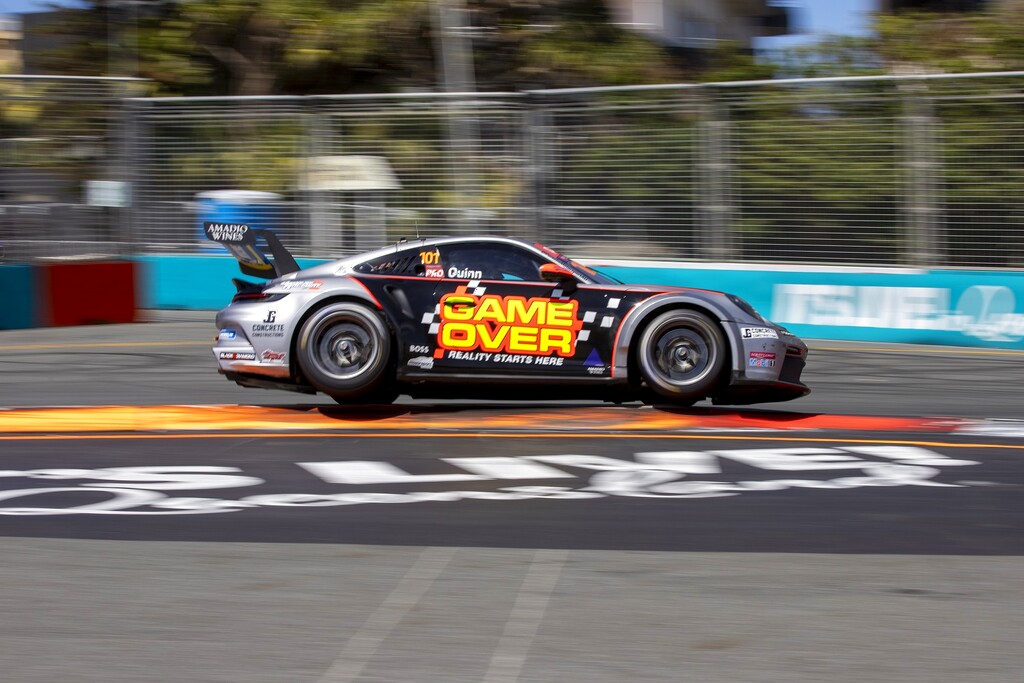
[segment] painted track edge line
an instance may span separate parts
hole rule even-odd
[[[596,433],[553,434],[549,433],[502,433],[503,438],[536,439],[596,439],[681,440],[744,441],[816,443],[829,443],[836,442],[866,444],[909,445],[935,447],[1024,450],[1024,444],[998,444],[942,442],[905,439],[878,439],[848,438],[838,435],[814,437],[721,435],[625,433],[616,434]],[[426,434],[418,430],[407,432],[344,432],[310,433],[303,432],[259,433],[248,432],[226,433],[120,434],[115,435],[85,434],[29,435],[0,436],[0,441],[54,441],[77,440],[149,440],[216,439],[230,438],[249,439],[258,436],[265,438],[486,438],[499,434],[484,432],[466,432],[435,434]]]

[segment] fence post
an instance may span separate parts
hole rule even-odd
[[[700,253],[703,258],[716,261],[726,261],[736,258],[732,229],[733,209],[731,200],[730,183],[733,170],[729,142],[730,125],[727,106],[719,100],[711,88],[702,88],[701,93],[701,116],[699,142],[699,181],[700,195],[698,202],[702,226],[700,230]]]
[[[129,255],[134,255],[138,250],[135,232],[139,217],[138,201],[139,199],[138,184],[145,176],[144,155],[140,142],[143,138],[141,131],[145,117],[140,111],[149,102],[132,99],[124,99],[120,108],[122,132],[119,154],[121,158],[120,168],[121,174],[117,179],[124,182],[126,206],[121,209],[120,214],[121,218],[118,237],[125,243]]]
[[[447,147],[449,176],[455,202],[456,215],[453,222],[455,232],[461,234],[471,234],[479,231],[480,199],[481,191],[479,174],[480,154],[478,113],[474,109],[478,105],[471,100],[471,94],[462,93],[447,99]]]
[[[315,189],[311,186],[306,190],[307,195],[305,223],[309,231],[309,252],[315,255],[334,255],[333,248],[340,248],[344,246],[339,239],[337,244],[332,244],[331,234],[332,222],[336,222],[337,236],[343,235],[341,211],[331,210],[331,191]],[[326,150],[336,151],[331,144],[329,123],[325,123],[327,115],[319,105],[319,100],[314,98],[307,100],[309,104],[305,114],[307,147],[305,155],[303,171],[306,181],[313,183],[310,172],[312,159]]]
[[[908,231],[906,248],[908,261],[913,265],[924,267],[932,266],[940,261],[941,249],[939,230],[939,201],[936,181],[938,161],[937,123],[934,114],[933,104],[927,92],[928,87],[925,83],[905,82],[898,85],[903,94],[903,138],[905,149],[905,196],[904,217]]]
[[[530,237],[542,243],[546,240],[548,200],[550,150],[549,129],[551,116],[545,105],[535,96],[530,96],[525,101],[525,137],[527,167],[526,171],[528,183],[526,198],[530,205],[532,235]]]

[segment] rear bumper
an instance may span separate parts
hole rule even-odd
[[[243,387],[292,391],[307,394],[316,394],[316,390],[311,386],[297,383],[290,379],[267,376],[259,376],[220,369],[220,373],[230,380]]]
[[[234,344],[230,346],[219,345],[212,348],[214,357],[217,361],[219,370],[222,374],[233,373],[244,373],[286,379],[291,375],[289,366],[283,363],[284,354],[265,350],[260,356],[252,345],[245,344]],[[273,354],[274,360],[270,361],[264,360],[268,354]]]

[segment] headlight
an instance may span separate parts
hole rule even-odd
[[[727,298],[744,312],[753,317],[753,318],[762,322],[768,323],[769,321],[759,313],[757,311],[753,306],[741,298],[731,294],[726,294]]]

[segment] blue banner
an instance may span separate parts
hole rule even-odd
[[[892,269],[861,270],[850,268],[785,268],[749,270],[749,266],[737,265],[735,269],[694,267],[690,264],[619,265],[605,261],[590,264],[625,282],[693,287],[731,292],[747,300],[765,316],[803,337],[903,343],[955,345],[1024,349],[1024,273],[1017,271],[971,271]]]
[[[4,293],[5,304],[0,310],[0,329],[18,329],[35,327],[37,323],[36,316],[37,298],[33,267],[29,265],[17,264],[0,265],[0,292]]]

